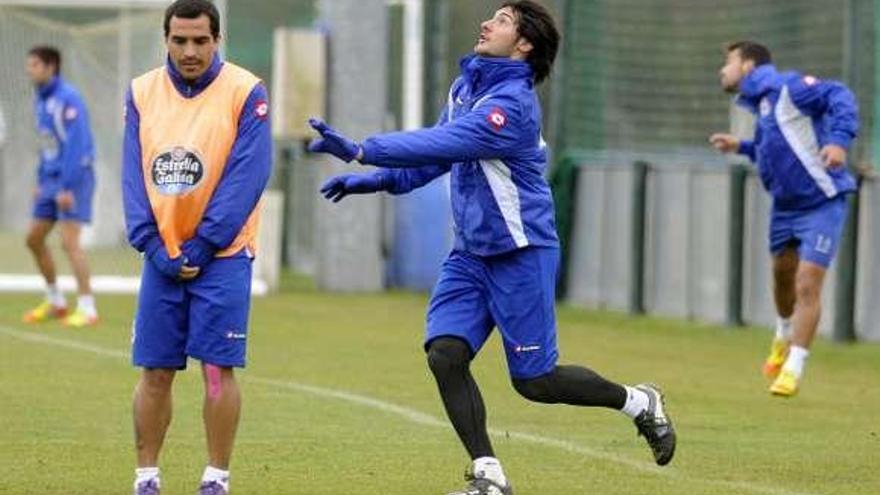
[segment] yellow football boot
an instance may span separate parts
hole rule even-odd
[[[788,355],[790,344],[788,341],[776,338],[774,338],[771,347],[770,353],[766,359],[762,367],[762,373],[769,379],[775,379],[779,374]]]
[[[775,381],[771,385],[769,390],[772,395],[784,397],[792,397],[797,394],[799,387],[799,383],[800,379],[791,371],[783,369],[779,374]]]
[[[28,323],[40,323],[55,319],[59,319],[64,318],[67,313],[66,307],[61,306],[61,307],[52,305],[49,301],[45,301],[34,308],[26,312],[23,316],[23,322]]]
[[[67,326],[75,328],[82,328],[88,326],[95,326],[98,322],[98,317],[86,314],[83,310],[78,309],[64,319],[63,323]]]

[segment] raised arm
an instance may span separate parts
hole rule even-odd
[[[389,168],[428,165],[449,165],[453,163],[477,159],[506,158],[522,150],[522,142],[535,138],[526,133],[535,126],[526,124],[527,115],[520,102],[511,96],[501,95],[495,97],[489,96],[468,114],[432,128],[375,135],[362,142],[362,163]]]

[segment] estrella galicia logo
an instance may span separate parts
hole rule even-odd
[[[189,150],[181,146],[176,146],[160,154],[152,162],[152,181],[160,193],[166,195],[181,195],[190,192],[199,185],[204,175],[204,162],[197,152]]]

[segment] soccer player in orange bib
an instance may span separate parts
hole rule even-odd
[[[188,357],[201,361],[205,390],[203,413],[209,459],[198,490],[201,495],[226,495],[229,491],[229,464],[240,411],[240,397],[233,369],[245,365],[252,263],[259,212],[259,200],[270,176],[272,151],[266,87],[251,73],[219,58],[219,12],[209,0],[177,0],[166,9],[164,25],[168,63],[133,80],[126,99],[123,176],[125,214],[129,243],[145,257],[132,341],[134,365],[142,368],[133,403],[137,458],[134,488],[135,495],[154,495],[160,492],[158,457],[171,417],[171,386],[177,370],[185,369]]]

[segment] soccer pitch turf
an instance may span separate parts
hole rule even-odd
[[[488,406],[494,445],[518,494],[725,495],[880,494],[880,393],[880,346],[818,343],[811,357],[802,394],[791,400],[770,397],[758,369],[769,341],[769,333],[753,329],[726,330],[697,324],[561,308],[559,317],[561,362],[586,364],[612,379],[629,383],[651,380],[663,385],[680,436],[677,456],[669,468],[654,467],[648,448],[627,419],[613,411],[527,403],[511,389],[497,335],[492,338],[473,366]],[[232,494],[396,494],[441,495],[461,486],[466,457],[444,415],[421,348],[425,296],[412,294],[332,295],[302,289],[253,301],[248,368],[239,374],[245,403],[232,468]],[[94,329],[70,330],[53,323],[29,328],[19,323],[20,313],[36,300],[34,296],[1,295],[0,308],[0,494],[129,494],[134,462],[130,404],[137,373],[127,360],[134,301],[132,297],[98,297],[103,322]],[[164,494],[193,494],[205,462],[199,373],[193,365],[175,383],[175,413],[161,461]]]

